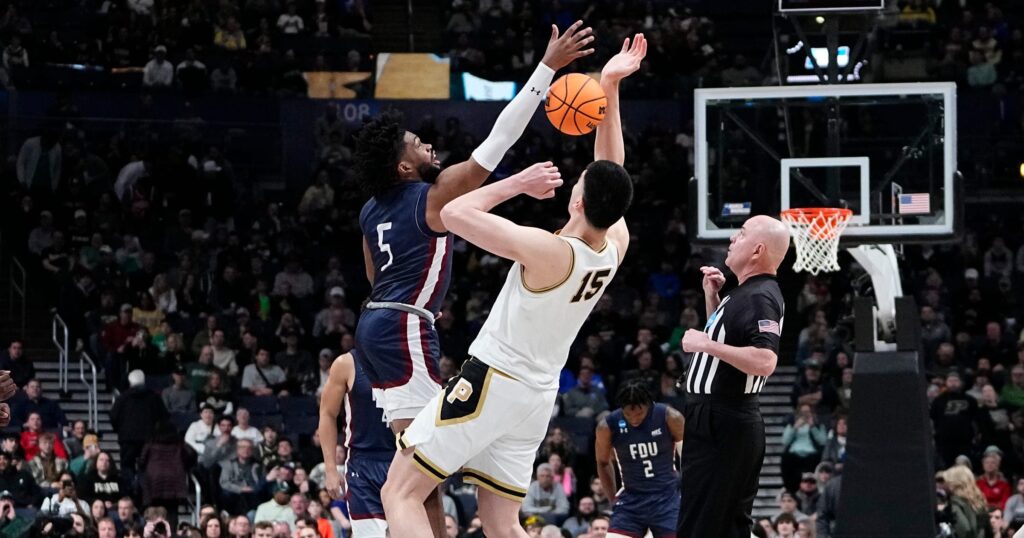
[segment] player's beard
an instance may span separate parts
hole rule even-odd
[[[441,167],[430,162],[419,165],[417,171],[420,178],[427,183],[434,183],[441,171]]]

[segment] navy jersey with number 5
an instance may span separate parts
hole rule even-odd
[[[360,214],[360,228],[372,255],[375,277],[370,297],[372,301],[406,303],[437,313],[450,283],[452,250],[450,233],[433,232],[426,223],[427,194],[432,186],[427,183],[417,181],[401,183],[366,202]]]
[[[678,479],[673,460],[674,440],[667,421],[667,407],[662,404],[654,404],[644,421],[636,428],[629,425],[620,409],[609,414],[605,419],[612,436],[612,443],[622,480],[622,490],[626,493],[660,493],[676,489]]]
[[[452,234],[435,232],[428,227],[426,220],[427,195],[431,187],[428,183],[416,181],[400,183],[366,202],[360,214],[360,227],[372,258],[374,278],[370,301],[408,304],[433,314],[439,312],[451,280]],[[412,418],[438,390],[440,385],[439,369],[440,347],[432,321],[418,315],[393,309],[366,309],[361,313],[355,336],[356,344],[354,355],[374,387],[390,392],[376,402],[384,410],[389,422],[399,418]]]

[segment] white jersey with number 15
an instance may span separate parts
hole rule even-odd
[[[543,289],[531,289],[524,283],[522,264],[514,263],[481,331],[470,347],[469,352],[491,366],[534,388],[543,389],[557,388],[561,371],[567,359],[570,347],[581,328],[614,276],[618,265],[618,252],[614,244],[608,242],[598,251],[577,237],[559,236],[570,245],[573,257],[572,265],[565,277],[559,284]]]

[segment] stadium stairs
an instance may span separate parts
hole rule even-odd
[[[754,501],[753,514],[755,518],[773,516],[778,510],[777,496],[782,487],[781,466],[781,456],[782,452],[781,437],[787,417],[793,412],[790,402],[790,394],[797,375],[796,366],[779,366],[774,374],[768,380],[760,395],[761,412],[766,426],[766,453],[761,472],[758,491]]]

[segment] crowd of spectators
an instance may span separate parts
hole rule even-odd
[[[351,177],[352,137],[332,106],[315,124],[317,165],[307,190],[285,199],[261,200],[239,181],[221,145],[204,143],[187,116],[172,129],[137,132],[130,125],[113,137],[98,137],[77,119],[72,95],[62,95],[51,111],[59,127],[26,138],[0,173],[4,241],[29,263],[32,288],[66,319],[74,347],[99,359],[106,386],[119,392],[110,417],[120,445],[117,459],[101,451],[97,434],[67,420],[56,402],[46,400],[19,340],[9,344],[0,361],[23,389],[13,407],[12,427],[0,445],[0,515],[27,527],[36,513],[68,516],[47,521],[81,535],[126,536],[231,536],[345,536],[345,506],[326,497],[314,408],[332,358],[352,348],[358,306],[367,294],[357,216],[363,201]],[[687,365],[678,343],[684,331],[705,324],[699,266],[720,261],[720,250],[695,248],[685,239],[686,183],[692,169],[692,133],[647,127],[627,134],[626,166],[636,180],[636,198],[629,217],[634,238],[630,255],[573,346],[550,432],[538,453],[536,477],[523,508],[524,524],[537,536],[553,523],[575,536],[601,536],[610,506],[595,475],[591,441],[594,423],[615,406],[614,391],[625,380],[642,378],[659,401],[678,406],[684,395],[676,381]],[[973,483],[1007,523],[1024,523],[1024,365],[1018,345],[1024,251],[1017,221],[970,219],[968,235],[957,245],[906,248],[904,284],[921,306],[923,356],[928,366],[938,468],[974,468],[971,484],[964,485],[960,471],[942,474],[949,499],[975,499],[965,489]],[[34,58],[125,66],[145,64],[145,80],[186,86],[210,65],[209,87],[276,88],[259,54],[288,56],[284,45],[319,37],[320,20],[305,9],[324,10],[328,34],[340,36],[369,29],[357,2],[311,5],[224,1],[212,12],[203,1],[184,7],[134,0],[87,14],[81,28],[56,28],[44,41],[30,12],[53,7],[47,2],[7,3],[0,27],[5,69],[19,81],[18,58]],[[777,514],[761,529],[767,536],[819,533],[843,463],[852,377],[850,305],[863,274],[845,264],[843,272],[817,277],[782,275],[791,308],[783,361],[799,367],[790,402],[794,412],[781,434],[783,486]],[[649,59],[622,91],[631,97],[674,95],[692,82],[675,77],[714,76],[729,84],[761,83],[756,61],[723,57],[711,21],[660,4],[594,3],[589,13],[575,11],[577,3],[454,2],[446,32],[455,68],[515,74],[536,62],[538,27],[586,16],[611,36],[643,29],[652,45]],[[459,241],[455,250],[453,283],[439,322],[444,380],[455,375],[501,284],[508,265]],[[506,174],[538,160],[554,160],[565,177],[576,177],[593,156],[592,140],[528,131],[498,171]],[[971,23],[983,10],[990,21],[1000,13],[967,2],[967,7],[903,23],[935,26],[966,18],[970,45],[1002,52],[996,81],[1009,84],[1020,49],[1019,28]],[[455,121],[411,118],[413,129],[447,165],[466,159],[477,141]],[[552,203],[514,200],[498,209],[519,221],[556,230],[567,193]],[[455,535],[480,536],[469,487],[454,482],[445,503]],[[178,508],[187,493],[181,477],[191,473],[204,489],[199,529],[176,525]],[[947,502],[941,517],[954,519],[957,503]]]
[[[306,94],[302,71],[363,71],[368,69],[369,33],[372,27],[361,0],[349,0],[336,2],[292,0],[157,2],[150,0],[129,0],[76,2],[13,0],[0,3],[0,47],[3,51],[0,69],[0,88],[47,88],[71,82],[81,72],[94,77],[88,86],[107,88],[147,88],[155,91],[176,90],[191,94],[206,92]]]

